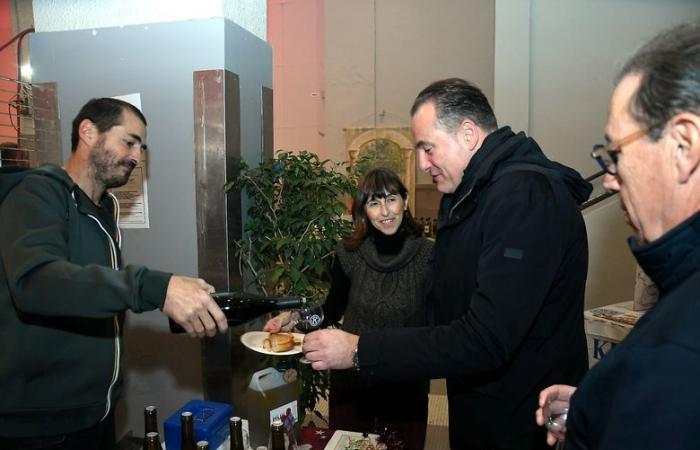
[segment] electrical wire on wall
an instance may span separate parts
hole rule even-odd
[[[2,80],[14,83],[16,87],[13,94],[7,102],[7,113],[11,127],[14,129],[16,142],[3,142],[1,150],[3,154],[3,161],[7,160],[11,163],[19,165],[26,162],[22,152],[19,148],[22,139],[21,120],[23,113],[27,109],[31,95],[30,83],[24,83],[22,79],[22,42],[25,36],[34,31],[34,27],[30,27],[20,32],[8,41],[0,46],[0,52],[4,51],[14,43],[17,42],[16,60],[17,70],[17,80],[0,77]],[[1,136],[4,138],[10,136]]]

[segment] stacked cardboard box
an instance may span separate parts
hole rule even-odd
[[[585,327],[587,337],[589,360],[589,366],[593,366],[618,343],[624,339],[637,322],[643,315],[646,311],[637,311],[633,310],[633,301],[628,301],[584,311]]]

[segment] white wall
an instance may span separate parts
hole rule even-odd
[[[128,25],[220,17],[226,18],[266,41],[266,4],[265,0],[120,0],[37,0],[33,0],[34,16],[34,25],[37,32],[98,28]]]
[[[410,127],[409,109],[419,91],[433,81],[443,78],[457,76],[468,79],[479,85],[489,98],[493,99],[494,0],[352,0],[326,0],[326,39],[325,156],[335,160],[346,160],[343,127]],[[417,183],[431,182],[418,178]]]
[[[589,155],[592,145],[601,141],[615,73],[633,50],[660,30],[681,22],[700,17],[700,2],[692,0],[497,0],[496,17],[496,113],[502,123],[505,116],[528,130],[550,157],[573,167],[586,176],[600,170]],[[634,263],[624,238],[630,234],[617,205],[617,198],[585,213],[589,237],[590,258],[587,291],[587,307],[603,305],[632,299],[634,283]]]

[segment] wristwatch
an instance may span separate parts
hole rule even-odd
[[[360,369],[359,362],[358,349],[357,347],[353,350],[352,355],[352,363],[354,370],[359,371]]]

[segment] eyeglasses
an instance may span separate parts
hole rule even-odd
[[[639,130],[614,142],[609,143],[605,145],[601,144],[594,145],[591,153],[591,157],[596,160],[600,167],[609,174],[613,175],[617,175],[617,167],[618,155],[621,151],[623,146],[631,143],[647,134],[650,131],[658,127],[663,124],[657,123]]]

